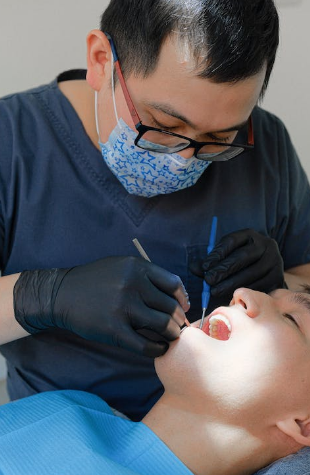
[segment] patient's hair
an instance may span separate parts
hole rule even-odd
[[[208,78],[217,83],[232,83],[252,76],[259,72],[266,63],[267,69],[262,94],[266,89],[274,63],[279,40],[279,19],[273,0],[111,0],[107,8],[102,15],[100,27],[102,31],[110,34],[116,46],[125,77],[132,73],[146,77],[152,73],[156,67],[161,47],[169,35],[177,34],[181,45],[188,49],[195,63],[195,70],[200,78]]]

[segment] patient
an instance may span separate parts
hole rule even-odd
[[[155,360],[156,371],[165,388],[165,393],[141,422],[137,423],[115,416],[106,404],[96,396],[78,391],[64,391],[43,393],[0,407],[0,473],[4,475],[94,474],[191,475],[243,475],[252,473],[280,458],[296,452],[303,447],[310,446],[310,297],[307,293],[293,293],[287,290],[278,290],[269,295],[243,288],[236,290],[230,306],[217,308],[208,318],[202,331],[195,327],[189,327],[182,331],[180,338],[173,342],[165,355]],[[271,468],[266,473],[290,473],[297,475],[297,471],[279,472]],[[300,474],[310,473],[304,469]]]

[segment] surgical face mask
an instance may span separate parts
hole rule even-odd
[[[194,158],[186,159],[176,154],[167,154],[150,152],[139,148],[134,145],[136,134],[121,118],[105,144],[99,142],[104,160],[108,166],[128,192],[128,193],[140,196],[151,197],[161,194],[168,194],[194,185],[208,166],[211,163]]]
[[[101,143],[98,124],[97,99],[97,92],[95,95],[95,108],[97,132],[99,137],[99,144],[101,148],[103,158],[105,162],[127,191],[128,193],[139,196],[152,197],[161,194],[167,194],[187,188],[194,185],[211,162],[201,160],[194,158],[186,159],[177,154],[169,154],[153,152],[144,150],[136,146],[134,142],[137,135],[122,119],[118,119],[115,102],[114,85],[112,82],[112,91],[115,115],[117,120],[117,125],[111,133],[107,142]]]

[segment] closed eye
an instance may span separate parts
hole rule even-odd
[[[153,116],[149,121],[153,127],[159,128],[159,129],[167,131],[171,131],[170,132],[179,128],[179,126],[169,126],[159,123]]]
[[[298,329],[299,327],[299,326],[295,319],[292,315],[285,313],[284,312],[283,316],[288,319],[292,321],[297,327]]]
[[[149,122],[152,126],[168,132],[176,133],[180,133],[179,132],[180,125],[173,126],[169,126],[162,124],[157,120],[153,117],[149,118]],[[212,141],[222,143],[231,143],[232,141],[232,136],[230,135],[226,137],[220,137],[215,135],[215,134],[211,133],[207,134],[207,139],[203,140],[203,142],[208,142]]]
[[[217,137],[217,136],[213,134],[209,134],[209,136],[211,139],[213,141],[225,143],[229,143],[232,142],[231,137],[232,136],[224,137]]]

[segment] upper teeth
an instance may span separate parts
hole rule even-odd
[[[230,331],[231,331],[231,325],[229,321],[225,316],[221,315],[215,315],[211,317],[210,316],[209,323],[210,327],[212,327],[214,323],[215,323],[220,320],[224,322]]]
[[[214,315],[209,318],[209,335],[213,338],[221,340],[226,340],[230,337],[231,329],[231,325],[229,321],[225,316],[221,315]],[[219,325],[219,322],[223,322],[226,327],[227,331],[225,331],[225,327],[224,329],[222,325]]]

